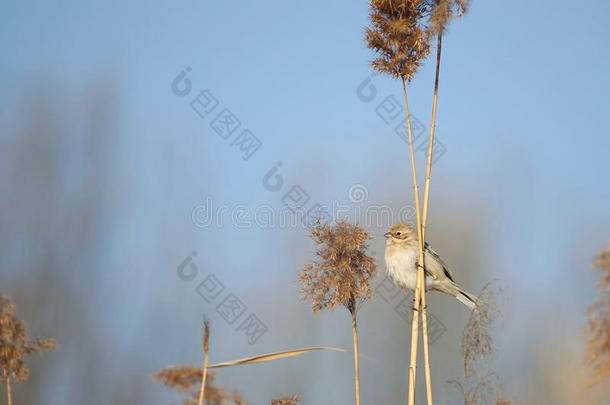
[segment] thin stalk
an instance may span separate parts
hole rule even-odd
[[[204,358],[202,374],[202,378],[199,396],[199,405],[203,405],[205,396],[205,392],[206,382],[208,372],[209,352],[209,341],[210,331],[209,324],[206,320],[204,323],[203,348]]]
[[[439,34],[437,40],[437,50],[435,75],[434,90],[431,119],[427,155],[427,160],[424,193],[422,223],[422,234],[425,235],[428,213],[430,188],[431,172],[433,153],[433,148],[435,139],[435,135],[437,111],[440,73],[440,69],[442,53],[442,34]]]
[[[424,257],[423,252],[423,245],[420,202],[416,168],[410,112],[409,111],[406,81],[403,77],[402,82],[404,105],[408,135],[408,141],[413,183],[418,238],[419,242],[419,252],[417,276],[417,281],[414,294],[415,296],[413,308],[412,330],[411,341],[411,354],[409,370],[408,405],[415,405],[415,390],[417,361],[417,354],[419,327],[419,310],[421,303],[421,296],[425,293],[425,289],[422,289],[424,275],[423,270]]]
[[[204,355],[204,362],[203,369],[202,378],[199,397],[199,405],[203,405],[205,396],[205,389],[208,370],[208,355],[206,352]]]
[[[356,400],[356,405],[360,405],[360,389],[359,366],[358,329],[356,311],[352,311],[352,329],[353,335],[354,357],[354,377]]]
[[[423,292],[421,296],[421,303],[422,309],[421,313],[422,317],[422,332],[423,336],[424,358],[424,366],[426,386],[426,391],[427,401],[428,405],[433,405],[432,389],[431,370],[430,366],[429,345],[427,322],[427,309],[425,287],[423,277],[420,280],[421,284],[419,285]]]
[[[425,240],[429,204],[431,172],[435,135],[439,85],[440,69],[442,54],[442,33],[437,36],[437,50],[434,89],[430,129],[427,158],[422,219],[422,240]],[[433,404],[431,382],[431,375],[429,353],[429,346],[427,328],[427,309],[425,293],[422,296],[422,319],[424,354],[426,389],[428,404]],[[425,282],[422,280],[421,288],[425,291]]]
[[[8,405],[12,405],[13,401],[12,400],[12,386],[10,377],[9,373],[5,370],[3,370],[3,373],[4,381],[6,385],[7,399],[7,403]]]

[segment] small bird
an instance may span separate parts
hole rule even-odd
[[[389,274],[395,283],[410,290],[415,290],[417,279],[417,264],[419,255],[418,236],[415,230],[409,224],[399,223],[393,225],[385,235],[386,239],[385,262]],[[426,291],[431,290],[439,291],[453,296],[473,311],[479,302],[475,296],[463,290],[455,283],[453,275],[438,255],[425,242],[424,249],[424,263]]]

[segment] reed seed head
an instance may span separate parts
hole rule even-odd
[[[195,366],[177,366],[165,368],[152,375],[154,381],[161,383],[167,387],[181,394],[187,394],[188,396],[183,403],[185,405],[194,405],[198,404],[199,390],[203,373],[203,369]],[[208,371],[205,390],[206,394],[205,405],[247,405],[247,403],[239,393],[230,391],[219,387],[215,384],[216,374],[212,372]]]
[[[377,266],[374,260],[367,252],[368,242],[371,238],[370,234],[359,225],[352,224],[346,220],[340,220],[335,225],[318,223],[311,228],[310,236],[318,247],[316,254],[316,259],[306,265],[299,277],[303,299],[309,299],[312,303],[312,311],[317,312],[323,309],[332,309],[338,305],[343,305],[354,314],[358,303],[372,296],[372,287],[371,282],[377,271]]]
[[[202,370],[200,367],[190,366],[182,366],[178,367],[169,367],[161,370],[153,375],[154,380],[163,384],[167,387],[180,392],[185,392],[199,384],[202,378]],[[210,381],[210,385],[215,376],[213,373],[209,373],[207,377]]]
[[[595,269],[600,272],[600,276],[597,286],[599,293],[598,299],[589,307],[588,338],[585,362],[589,364],[594,374],[592,383],[597,383],[610,375],[610,244],[608,248],[599,253],[595,261]]]
[[[29,375],[29,370],[24,363],[24,357],[31,354],[40,353],[56,348],[56,343],[54,339],[35,339],[31,341],[28,340],[28,332],[23,322],[16,317],[16,311],[15,307],[8,297],[0,294],[0,368],[3,372],[3,382],[6,384],[9,378],[19,382],[25,381]]]
[[[428,56],[430,49],[430,31],[424,26],[424,20],[429,4],[423,0],[371,0],[369,13],[370,25],[365,31],[365,39],[367,46],[375,52],[377,56],[372,62],[373,69],[381,73],[389,74],[393,77],[411,81],[424,59]]]
[[[476,310],[472,311],[470,318],[464,329],[462,339],[461,345],[463,361],[464,374],[467,379],[474,368],[476,362],[492,355],[494,347],[493,342],[492,328],[496,319],[500,314],[499,309],[496,303],[496,295],[501,294],[501,291],[494,291],[493,285],[489,282],[483,289],[478,298],[479,304]]]
[[[206,319],[204,322],[204,326],[203,341],[202,340],[203,346],[203,350],[206,355],[209,353],[209,349],[210,329],[210,325],[209,320]]]
[[[429,16],[429,28],[432,34],[441,34],[447,29],[448,25],[452,19],[465,15],[468,9],[469,4],[469,0],[429,0],[428,10]]]

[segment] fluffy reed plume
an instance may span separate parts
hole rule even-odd
[[[317,258],[306,265],[299,276],[299,280],[302,290],[302,298],[311,300],[312,310],[316,313],[324,309],[332,310],[337,305],[345,306],[351,313],[355,312],[357,303],[365,300],[371,297],[373,292],[371,282],[377,271],[377,267],[373,258],[367,253],[368,243],[371,238],[368,232],[358,225],[350,223],[346,220],[340,220],[334,225],[318,223],[311,228],[310,236],[318,247],[315,254]]]
[[[445,32],[451,20],[457,17],[460,17],[466,14],[469,4],[469,0],[429,0],[428,3],[429,21],[429,25],[428,27],[432,34],[441,34]]]
[[[595,384],[603,380],[610,375],[610,244],[607,249],[599,253],[595,262],[595,268],[601,272],[597,287],[599,291],[599,298],[589,307],[588,338],[585,361],[591,368],[594,374],[591,384]]]
[[[2,369],[2,381],[6,387],[8,404],[12,405],[12,382],[22,382],[28,379],[29,374],[29,370],[24,363],[24,357],[31,354],[40,353],[56,348],[56,343],[54,339],[35,339],[31,341],[28,340],[28,332],[23,322],[16,317],[16,312],[15,307],[8,297],[0,294],[0,369]]]
[[[202,377],[200,388],[199,398],[198,405],[203,405],[204,401],[205,395],[206,380],[208,372],[209,350],[209,346],[210,330],[209,321],[205,319],[204,324],[204,330],[202,342],[202,345],[204,357]]]
[[[368,232],[358,225],[350,223],[346,220],[340,220],[334,225],[318,223],[312,227],[310,235],[313,240],[318,246],[316,253],[316,259],[306,265],[299,276],[303,299],[311,300],[314,314],[323,309],[331,310],[338,305],[346,306],[352,317],[352,325],[354,352],[354,377],[356,396],[356,405],[360,403],[357,309],[362,302],[372,296],[373,289],[371,283],[377,271],[377,267],[373,258],[367,253],[368,242],[371,238]]]
[[[463,397],[465,405],[473,405],[494,403],[498,405],[508,405],[512,403],[500,396],[501,388],[501,380],[497,374],[492,372],[485,375],[480,372],[476,372],[480,362],[490,357],[494,350],[493,335],[492,330],[501,314],[497,302],[498,297],[502,296],[502,290],[489,282],[483,289],[478,298],[479,304],[476,310],[472,311],[470,318],[464,329],[461,344],[463,363],[463,378],[456,380],[449,381],[449,383],[456,387]]]
[[[496,295],[502,294],[500,289],[496,290],[490,282],[483,289],[479,297],[479,304],[476,311],[472,311],[470,318],[464,329],[461,343],[461,347],[463,360],[463,369],[465,378],[468,379],[477,362],[485,359],[492,355],[494,347],[492,329],[500,313],[496,300]]]
[[[293,396],[285,397],[281,398],[272,400],[272,405],[298,405],[299,403],[299,399],[297,395],[291,395]]]
[[[388,74],[395,78],[410,81],[430,51],[429,40],[429,32],[423,23],[427,4],[421,0],[371,0],[369,18],[372,25],[365,30],[365,39],[369,48],[376,52],[377,56],[372,62],[372,67],[379,72]]]
[[[180,366],[178,367],[171,367],[163,369],[153,375],[154,380],[163,384],[167,387],[181,394],[187,394],[188,396],[183,403],[185,405],[195,405],[199,403],[200,391],[200,384],[203,378],[203,369],[195,366]],[[216,373],[208,372],[206,380],[205,391],[206,395],[205,402],[206,405],[246,405],[247,403],[239,393],[226,390],[215,385]]]

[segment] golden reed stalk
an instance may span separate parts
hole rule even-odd
[[[354,377],[355,387],[356,401],[356,405],[360,405],[360,393],[359,358],[358,333],[358,327],[357,323],[356,310],[352,314],[352,329],[353,335],[354,357]]]
[[[417,285],[414,294],[413,317],[412,321],[411,350],[409,373],[408,400],[408,405],[415,405],[415,390],[418,347],[419,323],[419,310],[422,304],[422,296],[425,303],[425,288],[422,288],[424,277],[423,271],[424,257],[424,247],[422,233],[421,211],[415,157],[411,120],[408,104],[407,85],[403,77],[402,82],[404,105],[408,135],[408,141],[410,158],[412,175],[418,237],[419,241],[419,249],[417,279]],[[427,392],[429,392],[428,401],[431,405],[431,381],[427,380],[428,386]],[[424,334],[427,334],[427,318],[422,318]],[[427,335],[424,335],[425,344],[424,348],[427,349]],[[429,376],[429,362],[426,366],[427,370]],[[430,358],[426,353],[425,358]]]
[[[429,203],[430,189],[431,171],[433,156],[433,150],[435,138],[436,120],[437,112],[440,69],[442,54],[442,34],[438,34],[437,41],[437,48],[434,89],[431,118],[428,148],[427,153],[427,159],[424,194],[422,221],[422,239],[425,241]],[[424,343],[424,357],[425,367],[426,389],[428,404],[433,404],[432,396],[428,337],[427,326],[427,307],[425,293],[422,296],[422,319]],[[425,282],[422,278],[422,283],[420,287],[425,290]]]
[[[6,370],[3,370],[4,378],[6,385],[7,399],[7,403],[8,405],[12,405],[13,401],[12,400],[12,386],[10,378],[10,376]]]

